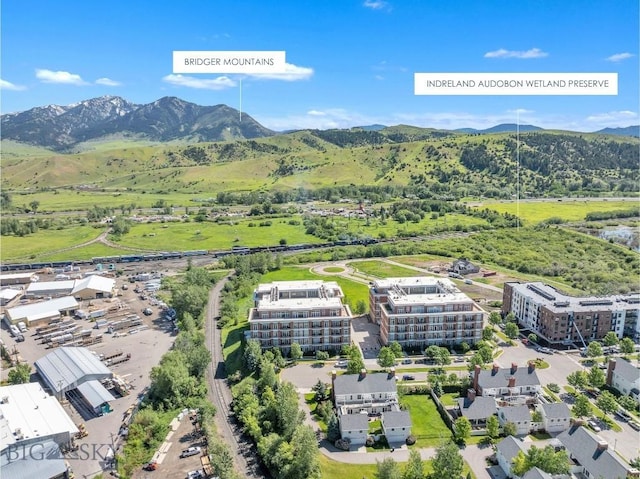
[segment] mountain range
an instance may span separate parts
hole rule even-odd
[[[61,151],[71,150],[80,143],[116,135],[123,137],[163,142],[177,140],[196,142],[258,138],[274,135],[274,132],[262,126],[250,116],[237,110],[225,105],[201,106],[173,97],[165,97],[148,104],[138,105],[116,96],[102,96],[66,106],[53,105],[38,107],[23,112],[1,115],[2,138]]]
[[[189,143],[261,138],[288,132],[275,132],[263,126],[247,114],[225,105],[202,106],[173,97],[165,97],[148,104],[135,104],[117,96],[102,96],[66,106],[52,105],[33,108],[24,112],[5,114],[0,117],[2,138],[63,152],[72,152],[85,142],[120,138],[161,142],[177,141]],[[512,133],[516,131],[516,124],[501,124],[484,130],[465,128],[450,131],[413,128],[415,139],[419,139],[426,134],[432,136],[441,131],[440,137],[449,134],[473,134]],[[606,128],[595,133],[640,137],[640,125],[623,128]],[[370,133],[391,130],[396,127],[374,124],[351,129]],[[536,125],[520,125],[519,131],[523,133],[544,130]],[[409,141],[405,134],[400,141]]]

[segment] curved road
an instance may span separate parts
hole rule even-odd
[[[211,402],[215,405],[217,412],[214,418],[216,425],[218,438],[225,442],[234,456],[235,469],[241,473],[244,478],[266,479],[258,466],[256,449],[251,440],[242,434],[241,428],[236,424],[236,420],[231,410],[232,395],[226,380],[226,370],[222,350],[220,331],[215,325],[214,320],[219,314],[220,293],[231,275],[230,274],[221,280],[211,289],[205,315],[205,338],[206,344],[212,356],[212,361],[207,369],[208,395]]]

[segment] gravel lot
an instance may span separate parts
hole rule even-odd
[[[130,334],[128,330],[117,331],[120,334],[109,334],[104,327],[98,330],[92,329],[93,335],[102,334],[103,342],[87,347],[98,354],[108,354],[121,351],[125,355],[131,353],[131,360],[109,367],[113,372],[130,383],[132,388],[129,395],[115,399],[110,404],[114,411],[101,417],[85,418],[70,404],[66,401],[62,404],[76,424],[84,423],[88,432],[88,436],[78,441],[79,450],[67,456],[76,478],[91,478],[109,468],[110,447],[121,453],[121,445],[118,439],[118,433],[127,410],[138,402],[138,395],[150,384],[149,375],[151,368],[158,364],[161,357],[171,346],[175,338],[172,334],[172,323],[160,318],[160,308],[152,304],[153,300],[147,293],[148,299],[143,300],[132,290],[136,285],[128,283],[125,279],[117,279],[117,288],[127,283],[127,290],[121,291],[122,295],[112,300],[95,300],[82,302],[81,309],[105,309],[118,303],[124,307],[118,312],[111,312],[102,318],[108,320],[119,319],[118,314],[137,314],[142,318],[144,327],[136,327],[131,329],[143,329]],[[40,343],[35,336],[35,328],[30,328],[25,335],[25,341],[17,344],[2,324],[2,338],[8,350],[13,353],[15,347],[21,360],[33,365],[35,361],[53,350]],[[87,320],[77,320],[78,325],[85,329],[90,329],[95,325]],[[149,306],[154,313],[149,316],[142,315],[142,310]],[[32,381],[39,380],[33,368]],[[6,379],[8,372],[3,369],[2,378]],[[43,275],[41,281],[51,280]]]

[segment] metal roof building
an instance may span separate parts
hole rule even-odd
[[[98,275],[92,275],[80,280],[76,281],[71,293],[74,297],[82,299],[105,298],[113,296],[113,293],[116,282],[114,279],[105,277]]]
[[[10,476],[5,469],[5,464],[15,459],[18,450],[33,450],[34,455],[38,450],[38,456],[44,441],[51,441],[55,444],[62,446],[70,443],[78,430],[75,424],[60,404],[57,399],[44,391],[38,382],[0,387],[0,442],[2,450],[2,477],[46,477],[39,475],[26,476],[22,475]]]
[[[28,447],[20,447],[13,449],[9,447],[3,450],[0,456],[0,467],[3,479],[60,479],[69,477],[68,472],[68,467],[63,455],[58,445],[53,440],[46,440]]]
[[[104,386],[98,380],[89,380],[79,385],[77,390],[81,393],[85,400],[91,407],[96,414],[101,414],[110,411],[108,404],[109,402],[114,400],[114,398]]]
[[[12,308],[6,310],[5,314],[11,323],[15,324],[20,321],[26,321],[30,326],[32,322],[37,322],[38,320],[57,317],[61,314],[74,312],[78,307],[78,302],[72,297],[67,296],[50,300]]]
[[[60,347],[35,362],[35,369],[57,397],[63,397],[66,392],[77,388],[86,381],[107,379],[113,376],[112,372],[94,355],[85,347]]]
[[[64,281],[53,281],[33,282],[29,284],[25,293],[27,297],[40,297],[53,296],[55,297],[69,295],[74,288],[75,280],[66,280]]]

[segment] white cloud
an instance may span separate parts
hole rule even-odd
[[[606,58],[607,61],[614,62],[619,62],[633,57],[636,55],[626,52],[622,53],[618,53],[610,56],[611,57]]]
[[[373,116],[341,108],[310,109],[304,113],[287,115],[282,117],[264,117],[254,114],[255,118],[267,127],[277,131],[300,129],[340,129],[373,124],[393,125],[404,124],[420,127],[453,130],[464,128],[486,129],[503,123],[516,124],[518,112],[520,124],[530,124],[546,129],[568,130],[582,132],[596,131],[606,127],[625,127],[638,122],[638,113],[628,110],[594,114],[587,116],[575,116],[551,113],[547,114],[525,109],[498,111],[492,114],[479,112],[449,111],[416,113],[402,112],[381,116]]]
[[[100,78],[95,81],[95,83],[99,85],[110,86],[120,86],[123,84],[122,83],[105,77],[104,78]]]
[[[622,110],[620,111],[615,111],[593,114],[587,117],[586,120],[588,122],[606,126],[619,126],[626,122],[626,126],[632,122],[637,120],[638,116],[637,112],[626,110]]]
[[[0,90],[4,90],[19,91],[26,90],[26,87],[22,85],[19,85],[11,83],[11,82],[0,79]]]
[[[163,81],[176,86],[180,86],[197,89],[220,90],[231,88],[236,86],[236,82],[228,77],[224,76],[218,77],[214,79],[204,79],[181,75],[179,74],[169,74],[162,78]]]
[[[364,7],[369,8],[375,10],[379,10],[387,8],[389,6],[388,2],[381,0],[365,0],[363,4]]]
[[[248,77],[259,79],[266,79],[288,81],[296,81],[309,79],[313,75],[314,71],[312,68],[293,65],[294,64],[285,63],[285,71],[281,73],[271,73],[249,74]]]
[[[54,71],[46,69],[36,69],[36,77],[45,83],[67,84],[80,86],[83,85],[89,84],[83,80],[79,75],[63,71]]]
[[[515,51],[503,49],[502,48],[497,50],[485,53],[484,58],[511,58],[528,59],[548,57],[548,53],[541,50],[537,48],[533,48],[529,50],[525,51]]]
[[[384,76],[380,75],[374,75],[374,79],[381,81],[384,80]]]

